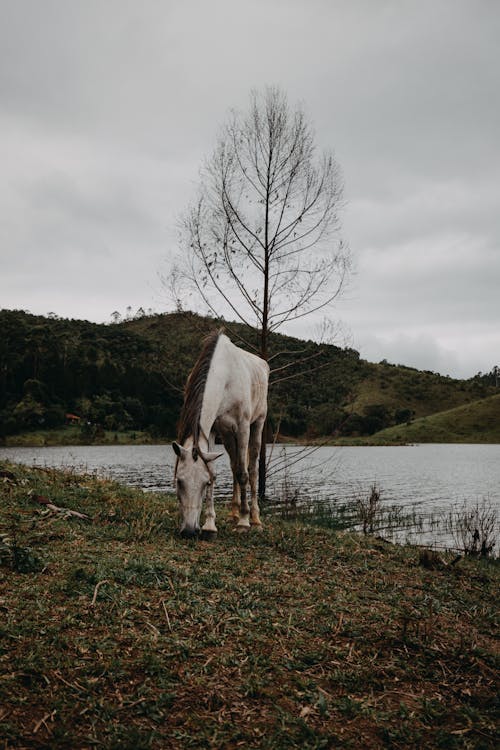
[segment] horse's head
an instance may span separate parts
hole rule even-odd
[[[177,457],[177,461],[175,474],[176,490],[180,511],[180,532],[182,537],[193,537],[198,535],[200,531],[200,519],[203,500],[214,479],[214,473],[209,465],[223,453],[205,453],[199,449],[185,448],[175,442],[171,445]]]

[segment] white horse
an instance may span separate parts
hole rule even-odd
[[[215,476],[213,461],[223,454],[214,452],[216,432],[220,435],[230,458],[233,480],[232,517],[238,531],[246,531],[251,527],[262,528],[257,497],[257,465],[266,415],[269,368],[264,360],[235,346],[220,330],[209,335],[205,341],[203,349],[186,383],[184,403],[179,422],[178,441],[172,444],[177,457],[175,472],[176,491],[180,507],[181,522],[180,531],[182,536],[191,537],[199,534],[203,500],[206,496],[206,514],[202,532],[205,537],[213,537],[217,533],[213,496]],[[249,507],[247,496],[248,481],[250,485],[251,502]]]

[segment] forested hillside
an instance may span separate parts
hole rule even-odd
[[[56,428],[75,418],[84,441],[93,441],[103,429],[115,431],[145,430],[154,438],[174,437],[186,377],[196,358],[203,338],[207,332],[222,325],[219,321],[187,313],[146,316],[108,325],[33,315],[22,311],[2,310],[0,314],[0,437],[30,430]],[[491,374],[460,381],[432,373],[386,363],[372,364],[361,359],[355,350],[274,335],[271,342],[270,424],[285,436],[301,437],[370,435],[384,428],[475,401],[497,392]],[[237,324],[225,324],[227,332],[235,342],[248,348],[256,341],[256,332]]]

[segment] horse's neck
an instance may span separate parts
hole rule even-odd
[[[224,392],[226,379],[227,369],[224,365],[226,359],[225,355],[227,344],[224,336],[215,349],[205,385],[200,417],[201,434],[208,440],[214,423],[218,415]]]

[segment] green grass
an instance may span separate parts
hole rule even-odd
[[[147,433],[136,430],[131,430],[126,432],[106,431],[100,436],[90,441],[83,435],[80,427],[76,425],[70,425],[54,429],[33,431],[7,436],[4,444],[9,447],[36,447],[70,445],[94,445],[129,444],[136,445],[160,442],[152,439]]]
[[[491,394],[495,390],[488,386],[482,388],[477,382],[457,380],[431,372],[418,370],[398,365],[366,363],[364,376],[354,389],[354,398],[351,405],[354,412],[363,413],[364,408],[371,404],[384,404],[391,412],[403,407],[412,410],[417,418],[462,405]]]
[[[399,442],[472,443],[500,443],[500,393],[472,403],[415,420],[409,424],[395,426],[381,431],[372,436],[373,441],[384,443]]]
[[[219,536],[214,543],[179,539],[175,501],[164,494],[147,494],[88,476],[3,464],[1,468],[0,539],[0,733],[4,748],[226,748],[494,748],[497,705],[495,639],[497,620],[498,562],[466,559],[454,566],[432,571],[419,566],[417,549],[383,544],[378,539],[266,517],[264,532],[236,535],[226,519],[227,509],[219,508]],[[41,495],[60,506],[88,513],[91,523],[49,512],[35,498]]]

